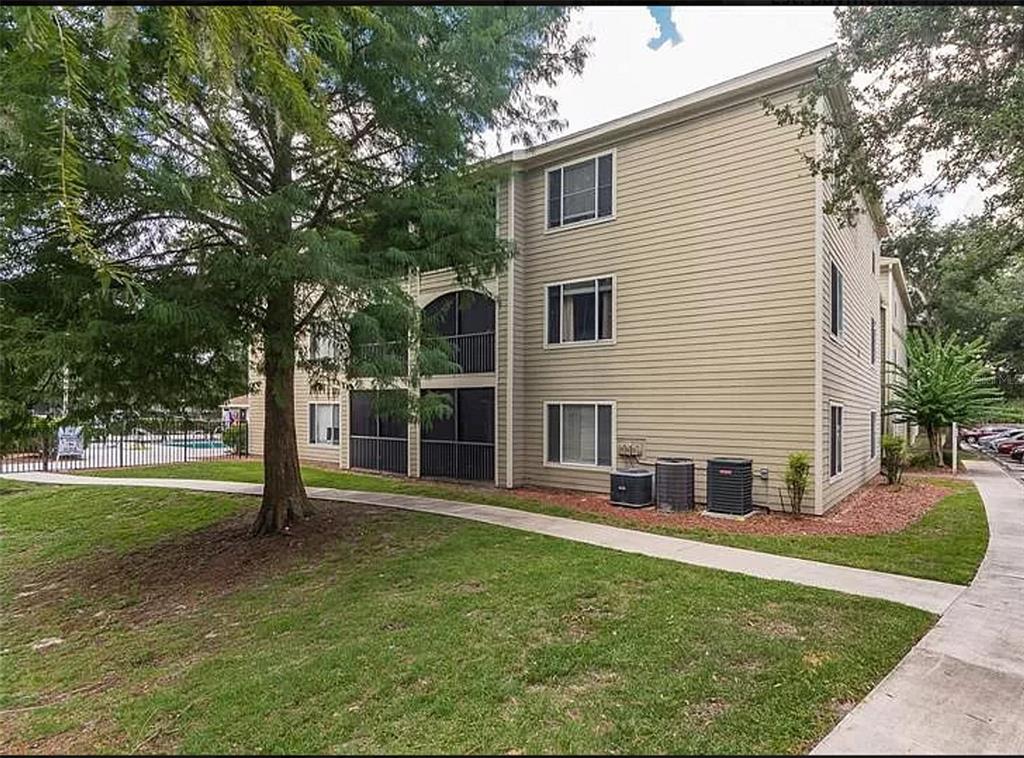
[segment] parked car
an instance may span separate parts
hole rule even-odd
[[[1003,425],[987,425],[979,427],[963,429],[960,432],[961,438],[970,443],[977,443],[983,437],[1005,433],[1010,427]]]
[[[1024,463],[1024,445],[1018,445],[1010,454],[1011,459],[1019,462]]]
[[[983,443],[983,447],[995,452],[999,452],[1000,446],[1004,443],[1013,442],[1019,440],[1024,440],[1024,430],[1017,429],[1005,434],[994,437],[987,440]]]
[[[1024,444],[1024,432],[1020,438],[1013,438],[999,442],[996,446],[996,451],[1000,454],[1008,455],[1017,447]]]

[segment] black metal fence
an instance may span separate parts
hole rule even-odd
[[[204,419],[152,417],[130,419],[59,426],[41,422],[37,430],[6,439],[0,453],[0,472],[53,471],[61,472],[78,469],[117,468],[247,457],[249,449],[248,426],[243,420],[229,423]]]
[[[353,468],[357,468],[401,474],[405,475],[408,471],[408,444],[406,439],[371,436],[350,435],[350,464]]]
[[[478,481],[492,481],[494,477],[494,445],[489,443],[444,441],[445,440],[422,440],[421,448],[420,472],[422,476]]]

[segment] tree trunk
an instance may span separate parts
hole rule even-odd
[[[939,438],[938,431],[935,426],[928,424],[926,428],[929,446],[929,451],[932,462],[937,467],[942,467],[942,455],[939,443]]]
[[[294,389],[295,347],[294,320],[294,286],[289,283],[284,285],[268,300],[266,326],[264,330],[264,371],[266,387],[264,434],[264,489],[261,508],[252,529],[252,535],[270,535],[286,530],[295,521],[308,515],[310,509],[300,471],[296,436]]]

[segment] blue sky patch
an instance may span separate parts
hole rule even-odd
[[[672,7],[651,5],[646,7],[657,24],[660,32],[659,36],[651,38],[646,45],[653,50],[657,50],[666,42],[670,42],[673,47],[683,40],[672,18]]]

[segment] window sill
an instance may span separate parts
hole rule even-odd
[[[556,227],[546,227],[543,234],[554,234],[581,228],[586,228],[616,220],[616,213],[610,215],[582,221],[574,222]]]
[[[616,344],[617,338],[583,341],[575,341],[555,343],[544,342],[544,349],[556,350],[578,348],[611,346]]]
[[[327,449],[335,449],[340,447],[340,443],[322,442],[314,442],[310,443],[306,443],[311,447]]]
[[[839,473],[830,476],[829,480],[829,484],[834,483],[842,479],[844,472],[840,471]]]
[[[613,471],[613,466],[607,465],[573,463],[553,462],[545,461],[543,465],[546,468],[566,469],[570,470],[600,473],[609,473]]]

